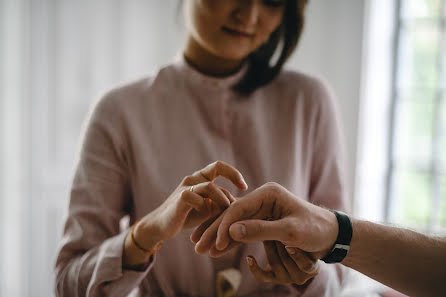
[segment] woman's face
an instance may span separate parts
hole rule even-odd
[[[203,50],[212,55],[227,60],[241,60],[245,58],[259,47],[266,42],[271,33],[279,26],[282,21],[286,0],[186,0],[185,7],[185,13],[187,25],[189,42],[193,42],[195,47],[199,46],[201,51]]]

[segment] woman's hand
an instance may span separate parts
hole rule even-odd
[[[211,256],[218,257],[226,253],[231,249],[243,242],[274,240],[279,241],[288,247],[295,247],[309,253],[315,260],[323,257],[329,252],[337,238],[338,226],[336,216],[329,211],[298,198],[277,183],[267,183],[231,204],[213,223],[200,225],[190,237],[196,244],[195,249],[198,254],[208,252]]]
[[[291,284],[302,285],[318,274],[319,270],[318,262],[307,253],[300,250],[295,250],[293,254],[290,255],[283,244],[277,241],[264,241],[263,243],[269,264],[267,266],[265,270],[259,267],[255,258],[248,256],[247,261],[250,270],[257,280],[264,282],[280,284],[286,285]]]
[[[217,161],[196,172],[190,176],[185,177],[181,183],[160,207],[148,214],[139,221],[134,230],[134,238],[140,245],[149,249],[157,242],[162,240],[166,240],[173,237],[182,230],[196,226],[211,218],[219,214],[231,204],[234,200],[231,194],[226,190],[212,183],[218,176],[222,176],[228,179],[241,190],[246,190],[247,186],[241,174],[238,170],[226,163]]]

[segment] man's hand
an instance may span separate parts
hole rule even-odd
[[[195,230],[191,237],[196,244],[195,251],[200,254],[208,252],[212,257],[219,257],[242,242],[263,241],[278,241],[287,247],[295,247],[311,254],[314,259],[320,259],[328,253],[336,240],[338,231],[338,226],[336,216],[328,210],[314,205],[295,196],[279,184],[273,183],[268,183],[232,203],[215,221],[204,223]]]

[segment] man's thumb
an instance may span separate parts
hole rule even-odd
[[[280,228],[280,221],[251,220],[244,221],[240,221],[232,224],[229,229],[229,233],[233,240],[241,242],[259,241],[274,240],[280,240],[281,231]]]

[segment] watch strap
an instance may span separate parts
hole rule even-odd
[[[329,210],[334,213],[337,219],[338,223],[338,233],[336,241],[331,251],[324,257],[325,258],[320,259],[326,263],[338,263],[342,261],[346,256],[350,248],[350,243],[352,238],[353,230],[352,224],[350,219],[348,215],[340,211],[334,210]]]

